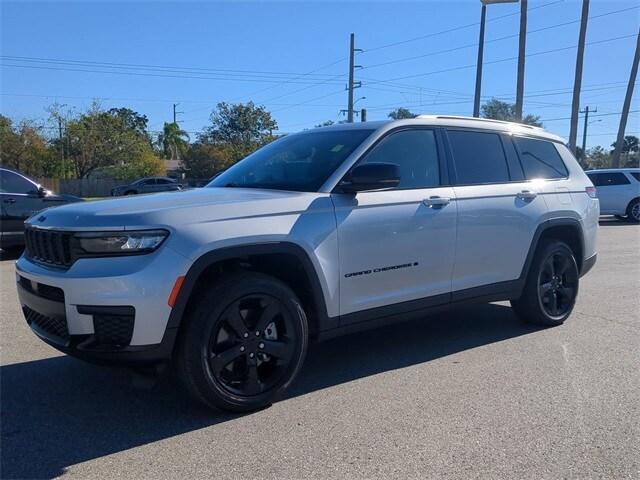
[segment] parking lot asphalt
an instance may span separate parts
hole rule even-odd
[[[133,389],[127,370],[94,366],[63,356],[37,339],[29,330],[18,307],[14,283],[14,257],[0,261],[0,296],[1,478],[48,478],[56,476],[90,478],[337,478],[640,478],[640,227],[616,221],[601,222],[598,263],[582,281],[578,302],[571,318],[561,327],[542,329],[520,324],[506,303],[480,305],[313,345],[304,368],[288,396],[268,409],[243,416],[210,411],[188,400],[169,375],[153,390]]]

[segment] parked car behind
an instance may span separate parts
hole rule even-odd
[[[586,173],[596,188],[598,197],[600,201],[600,211],[602,215],[614,215],[621,219],[623,218],[635,223],[640,223],[640,168],[629,168],[627,169],[604,169],[588,171]]]
[[[116,187],[111,190],[111,195],[114,196],[129,195],[170,191],[175,191],[182,190],[182,185],[178,183],[173,179],[166,177],[148,177],[136,181],[129,184]]]
[[[24,245],[24,222],[27,218],[44,209],[69,203],[82,201],[81,198],[70,195],[58,195],[44,188],[33,180],[15,171],[5,168],[0,168],[0,209],[1,213],[0,224],[0,248],[5,248]]]

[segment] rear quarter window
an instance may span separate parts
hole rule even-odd
[[[634,178],[638,181],[640,181],[640,172],[629,172],[632,177]]]
[[[548,141],[523,137],[513,137],[514,142],[518,151],[526,179],[545,179],[566,178],[568,175],[568,171],[560,156],[554,144]]]
[[[631,184],[626,176],[621,172],[605,172],[601,173],[593,173],[587,174],[591,180],[594,186],[598,187],[611,186]]]

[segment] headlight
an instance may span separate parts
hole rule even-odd
[[[83,254],[94,255],[122,255],[140,253],[148,253],[158,248],[169,234],[167,230],[147,230],[145,231],[92,232],[80,233],[75,235],[79,247]]]

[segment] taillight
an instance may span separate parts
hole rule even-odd
[[[585,191],[590,198],[597,198],[597,192],[596,187],[591,186],[587,186],[586,188],[585,186]]]

